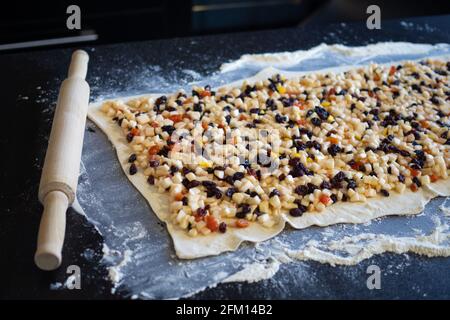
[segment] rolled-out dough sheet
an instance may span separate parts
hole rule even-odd
[[[169,216],[169,198],[168,194],[159,193],[155,187],[148,184],[143,174],[129,175],[127,171],[128,158],[131,150],[120,128],[99,109],[104,101],[100,101],[90,104],[88,111],[88,116],[106,135],[116,149],[117,155],[125,174],[131,182],[146,199],[155,213],[161,221],[166,222],[168,230],[173,240],[176,253],[179,258],[190,259],[219,254],[223,252],[236,250],[243,241],[260,242],[274,237],[282,231],[287,223],[297,229],[303,229],[313,225],[324,226],[340,223],[364,223],[376,218],[391,215],[410,215],[420,213],[431,199],[438,196],[450,196],[450,179],[440,181],[419,189],[418,192],[406,191],[402,194],[393,193],[388,197],[371,198],[366,203],[338,203],[328,207],[323,212],[307,212],[297,218],[291,217],[287,212],[282,215],[282,221],[271,228],[267,228],[255,223],[244,229],[231,228],[225,233],[214,233],[204,236],[191,237],[184,231],[168,222]],[[287,78],[294,78],[308,73],[339,72],[361,66],[352,65],[305,72],[295,72],[281,71],[274,68],[267,68],[250,78],[239,80],[224,86],[239,86],[244,80],[250,83],[267,78],[277,73],[281,73]],[[134,98],[143,97],[160,97],[162,93],[123,97],[115,97],[110,99],[127,101]],[[433,59],[449,59],[450,56],[440,56]]]

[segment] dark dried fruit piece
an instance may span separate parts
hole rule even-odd
[[[130,165],[129,172],[130,175],[133,175],[137,173],[137,168],[135,164],[134,163]]]
[[[221,233],[225,233],[227,229],[227,224],[225,222],[221,222],[219,225],[219,230]]]
[[[302,205],[299,205],[298,208],[291,209],[289,212],[290,215],[294,217],[298,217],[302,216],[305,211],[306,211],[306,207]]]
[[[131,163],[137,160],[137,158],[136,154],[132,153],[134,154],[131,154],[128,160],[129,163]]]

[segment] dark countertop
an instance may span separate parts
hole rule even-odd
[[[101,256],[102,238],[85,218],[69,210],[67,216],[67,227],[63,266],[55,272],[42,272],[35,267],[33,259],[40,216],[42,208],[37,199],[38,185],[59,84],[65,76],[72,48],[18,54],[0,55],[2,119],[0,142],[1,146],[0,241],[0,298],[36,298],[40,299],[57,298],[66,299],[81,298],[92,299],[105,298],[114,299],[121,298],[123,293],[111,294],[106,269],[97,265]],[[361,45],[382,41],[403,41],[429,43],[450,42],[450,16],[439,16],[392,21],[383,21],[381,30],[367,30],[364,24],[338,24],[305,29],[301,28],[201,37],[130,43],[88,48],[91,58],[87,81],[90,83],[93,97],[121,91],[133,84],[137,93],[143,89],[134,79],[146,65],[157,65],[161,68],[155,71],[161,78],[183,69],[193,70],[203,75],[208,75],[217,70],[222,62],[236,58],[245,53],[288,51],[310,48],[322,42]],[[448,275],[450,268],[450,258],[425,258],[412,254],[407,257],[401,255],[386,254],[366,260],[354,267],[333,267],[313,262],[303,262],[309,267],[315,269],[316,280],[303,285],[290,285],[296,282],[295,264],[283,265],[279,273],[272,279],[252,284],[223,284],[198,294],[192,298],[444,298],[450,298],[450,277],[433,277],[437,274]],[[82,290],[50,290],[50,284],[67,277],[65,270],[69,264],[78,264],[82,270]],[[367,265],[376,264],[383,270],[387,270],[409,261],[400,273],[390,272],[383,273],[383,290],[368,290],[365,283]],[[93,259],[86,259],[81,253],[87,248],[92,248],[95,253]],[[191,75],[181,73],[175,77],[183,84],[191,80]],[[354,277],[361,277],[360,286],[354,286]],[[289,270],[290,277],[279,277]],[[113,71],[127,69],[126,73]]]

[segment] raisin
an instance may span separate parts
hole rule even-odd
[[[134,136],[133,135],[131,132],[127,134],[126,138],[128,142],[131,142],[132,141]]]
[[[166,132],[170,135],[175,131],[175,127],[171,125],[165,125],[167,126],[163,126],[161,127],[162,131]]]
[[[221,233],[225,233],[227,229],[227,224],[225,222],[221,222],[219,225],[219,230]]]
[[[131,163],[137,160],[137,158],[136,154],[131,154],[128,160],[129,163]]]
[[[340,182],[344,180],[345,178],[345,173],[341,171],[337,173],[332,179],[334,181]]]
[[[307,183],[308,193],[313,193],[314,191],[314,190],[318,189],[318,187],[312,183]]]
[[[223,195],[221,191],[220,190],[216,188],[215,190],[214,188],[215,194],[215,198],[217,199],[221,199]]]
[[[320,186],[320,189],[331,189],[331,184],[327,181],[323,181]]]
[[[193,111],[198,112],[202,112],[203,110],[203,109],[200,103],[196,103],[195,105],[194,103],[193,110]]]
[[[275,110],[277,108],[275,103],[274,100],[269,98],[269,99],[266,100],[266,106],[272,110]],[[275,91],[277,90],[272,90]]]
[[[189,182],[189,189],[197,187],[201,184],[199,181],[193,180]]]
[[[245,211],[240,211],[238,212],[237,212],[235,216],[237,216],[235,217],[239,219],[243,219],[245,218],[247,213],[243,212]]]
[[[184,180],[183,178],[182,184],[188,189],[194,188],[199,186],[200,184],[201,186],[201,182],[195,180],[189,181],[189,180],[185,178]]]
[[[418,178],[419,177],[413,177],[412,181],[419,187],[423,186],[422,185],[422,184]]]
[[[136,174],[137,172],[137,168],[135,164],[134,163],[132,164],[131,165],[129,169],[129,174],[132,175]]]
[[[353,179],[349,179],[347,182],[347,188],[350,189],[355,189],[357,186],[356,182]]]
[[[297,186],[294,190],[295,193],[299,195],[303,196],[308,194],[308,187],[305,185],[299,185],[301,186]]]
[[[312,118],[311,121],[311,123],[315,126],[320,126],[322,122],[320,119],[315,117],[316,118]]]
[[[329,117],[329,113],[323,108],[318,106],[316,106],[314,110],[321,120],[325,120]]]
[[[153,168],[156,167],[158,167],[160,164],[159,160],[150,160],[149,162],[149,166]]]
[[[206,208],[198,208],[196,212],[198,216],[202,217],[206,215],[207,213],[207,212]]]
[[[433,104],[438,105],[440,105],[440,103],[439,99],[435,96],[433,96],[430,100]]]
[[[207,188],[214,188],[216,187],[216,183],[215,183],[212,181],[202,181],[202,185]]]
[[[242,172],[236,172],[235,174],[234,172],[232,179],[233,177],[233,181],[242,180],[240,179],[244,178],[245,174]]]
[[[235,185],[234,184],[233,176],[226,176],[224,179],[224,181],[231,185]]]
[[[327,150],[328,152],[331,156],[336,156],[340,151],[341,153],[341,148],[337,145],[335,144],[331,144],[328,148]]]
[[[298,208],[291,209],[289,212],[290,215],[294,217],[298,217],[302,216],[305,211],[306,211],[306,207],[302,205],[299,205]]]
[[[336,194],[332,194],[330,197],[334,204],[335,203],[338,201]]]
[[[225,193],[225,195],[231,198],[233,195],[233,194],[237,192],[237,190],[233,187],[229,188],[228,188]]]
[[[280,196],[280,192],[276,189],[273,189],[270,194],[269,197]]]
[[[155,105],[159,105],[158,106],[162,104],[165,104],[167,102],[167,98],[166,96],[162,96],[156,99],[158,100],[155,101]]]
[[[281,114],[276,114],[275,119],[277,123],[283,123],[287,121],[287,118],[283,116],[279,115]]]

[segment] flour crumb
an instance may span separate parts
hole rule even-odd
[[[244,269],[236,273],[222,281],[223,283],[236,282],[243,282],[252,283],[271,278],[278,272],[281,263],[277,259],[272,259],[267,263],[257,262],[250,264],[244,265]]]

